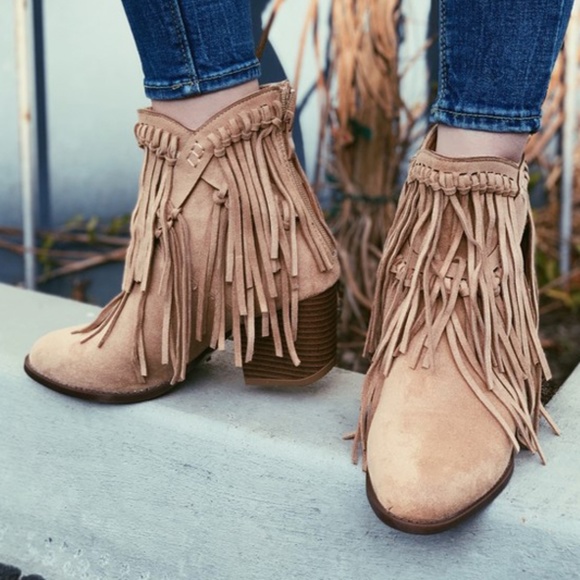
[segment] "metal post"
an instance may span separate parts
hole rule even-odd
[[[30,289],[35,289],[36,266],[35,251],[35,224],[41,189],[44,190],[43,202],[46,206],[48,199],[48,176],[46,146],[46,127],[44,89],[44,71],[42,37],[42,0],[14,0],[15,14],[15,34],[19,95],[19,121],[23,230],[25,286]],[[47,210],[44,219],[48,220]]]
[[[579,17],[578,0],[574,6],[565,41],[565,87],[564,110],[564,123],[562,131],[562,172],[560,222],[560,237],[559,258],[560,274],[565,277],[569,275],[571,264],[571,246],[573,215],[572,217],[574,182],[574,157],[577,141],[578,118],[577,113],[577,96],[576,92],[578,72],[578,37],[580,30],[578,25]]]

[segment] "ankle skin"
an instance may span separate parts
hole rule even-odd
[[[176,100],[152,100],[151,107],[154,111],[171,118],[187,128],[193,130],[198,128],[217,113],[243,98],[259,90],[258,80],[253,80],[243,84],[219,91]]]
[[[460,129],[443,125],[438,127],[435,151],[439,154],[451,158],[478,157],[496,157],[510,160],[519,163],[522,158],[529,135],[521,133],[497,133]]]

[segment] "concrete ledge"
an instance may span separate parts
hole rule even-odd
[[[367,505],[361,470],[349,463],[350,444],[340,437],[355,426],[362,376],[337,369],[313,388],[293,391],[245,387],[227,352],[216,355],[186,385],[158,400],[130,406],[103,406],[61,396],[32,382],[21,370],[23,358],[35,337],[49,330],[88,319],[97,309],[88,306],[0,285],[0,561],[51,580],[336,579],[412,578],[511,579],[580,578],[580,420],[580,372],[579,368],[549,406],[565,435],[556,439],[546,429],[542,440],[550,463],[545,467],[527,453],[520,454],[510,487],[484,512],[458,528],[436,536],[418,537],[399,533],[381,524]]]

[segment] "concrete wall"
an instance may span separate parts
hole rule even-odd
[[[89,320],[98,309],[56,298],[0,285],[0,426],[0,561],[49,580],[576,580],[580,578],[580,510],[578,444],[580,437],[580,367],[550,403],[549,410],[563,432],[556,438],[543,425],[540,434],[548,465],[543,467],[536,456],[522,450],[510,485],[489,507],[454,529],[429,537],[400,533],[384,525],[374,516],[365,497],[363,472],[350,462],[351,442],[341,438],[356,426],[362,375],[337,369],[309,388],[243,387],[240,369],[234,367],[231,345],[191,373],[185,383],[164,397],[138,405],[102,405],[63,396],[33,382],[22,372],[22,362],[34,339],[52,329]]]

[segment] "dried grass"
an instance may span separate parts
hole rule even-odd
[[[318,50],[315,55],[320,64],[317,84],[323,96],[317,177],[314,183],[319,190],[331,190],[333,203],[329,213],[329,222],[338,241],[343,275],[344,294],[340,328],[341,365],[363,372],[367,364],[361,357],[375,286],[375,274],[384,241],[393,218],[406,158],[414,140],[413,130],[425,109],[409,110],[401,95],[401,79],[406,69],[401,70],[399,55],[400,2],[395,0],[333,0],[331,17],[332,37],[328,65],[321,64]],[[561,289],[566,283],[567,293],[580,286],[580,259],[575,251],[572,276],[565,280],[557,277],[559,233],[561,160],[556,143],[564,121],[563,102],[565,91],[563,80],[563,55],[556,64],[543,112],[542,130],[529,141],[526,156],[537,179],[537,187],[545,192],[546,202],[534,212],[537,229],[539,254],[550,266],[543,276],[543,295],[548,298],[548,309],[572,304],[562,297]],[[308,29],[312,30],[317,48],[317,0],[311,0],[300,43],[297,74],[298,79]],[[573,246],[580,249],[580,172],[576,171],[575,183],[574,232]],[[580,148],[575,166],[580,168]]]
[[[401,72],[399,66],[399,46],[400,2],[393,0],[336,0],[332,6],[331,66],[325,89],[330,96],[325,120],[330,132],[328,141],[329,151],[320,161],[324,168],[325,186],[333,191],[329,222],[338,242],[343,276],[344,292],[339,335],[343,364],[357,370],[364,370],[366,364],[360,356],[366,333],[374,291],[377,268],[385,238],[393,219],[400,186],[401,171],[413,141],[413,130],[423,111],[409,110],[401,95]]]
[[[385,238],[393,219],[402,177],[409,151],[414,143],[416,124],[424,113],[425,105],[409,109],[401,95],[401,80],[407,69],[400,67],[398,30],[401,16],[399,0],[333,0],[331,22],[332,35],[326,56],[321,54],[319,38],[319,0],[310,0],[299,44],[295,84],[299,82],[301,66],[309,33],[314,39],[314,56],[318,64],[317,86],[320,99],[320,125],[316,187],[330,196],[329,222],[338,241],[344,290],[340,329],[341,366],[364,372],[367,363],[361,358],[374,292],[376,271]],[[563,102],[565,91],[563,76],[565,58],[561,55],[556,65],[543,111],[542,130],[529,141],[526,154],[536,186],[546,200],[535,212],[544,310],[577,306],[570,297],[580,294],[580,146],[575,157],[573,265],[571,277],[564,279],[558,275],[557,266],[559,242],[561,159],[555,146],[564,121]],[[40,254],[53,260],[56,267],[44,274],[41,280],[83,270],[93,265],[122,259],[126,242],[115,239],[112,247],[96,253],[94,247],[80,254],[54,248],[38,250]],[[20,232],[0,228],[0,248],[22,253]],[[263,49],[267,35],[284,0],[276,0],[258,51]],[[81,243],[80,234],[75,234],[75,243]],[[56,238],[65,241],[62,231]]]
[[[526,149],[526,156],[536,191],[540,191],[542,204],[534,209],[534,219],[537,235],[537,263],[541,285],[540,291],[543,299],[542,313],[551,312],[563,306],[574,308],[580,307],[580,303],[575,297],[575,293],[580,292],[580,140],[574,156],[574,182],[572,216],[573,223],[571,272],[569,276],[561,276],[557,265],[559,261],[561,198],[562,159],[559,153],[558,143],[564,122],[564,101],[565,91],[564,74],[565,54],[561,53],[556,63],[543,109],[542,127],[540,131],[531,138]]]

